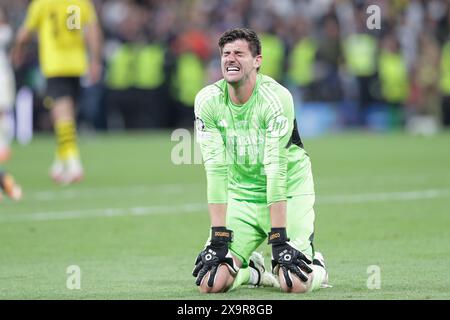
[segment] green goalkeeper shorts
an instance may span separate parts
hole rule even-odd
[[[271,231],[270,213],[267,204],[229,199],[227,210],[227,228],[234,232],[234,239],[230,246],[230,250],[242,261],[244,267],[248,266],[248,260],[252,252],[256,250],[267,238],[267,234]],[[314,210],[315,194],[307,194],[290,197],[287,201],[287,234],[293,247],[305,254],[311,260],[314,254],[312,244],[314,229],[314,221],[315,217]]]

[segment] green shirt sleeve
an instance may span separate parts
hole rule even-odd
[[[275,202],[287,200],[287,178],[288,150],[286,147],[291,137],[295,118],[294,105],[292,96],[288,90],[284,88],[269,87],[268,89],[265,89],[269,102],[264,117],[266,131],[265,136],[264,161],[264,169],[267,179],[267,204],[270,205]]]
[[[195,99],[196,132],[197,136],[197,140],[200,146],[207,178],[207,193],[208,203],[227,203],[228,185],[228,168],[226,160],[226,150],[222,136],[217,126],[214,116],[213,100],[210,96],[212,91],[203,89],[197,95]]]

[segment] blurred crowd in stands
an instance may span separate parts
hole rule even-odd
[[[256,30],[262,42],[263,64],[261,70],[289,88],[294,95],[296,106],[312,122],[315,114],[324,118],[331,115],[332,125],[340,127],[372,126],[376,128],[404,128],[409,119],[428,119],[440,126],[450,126],[450,0],[373,0],[369,1],[319,0],[93,0],[104,32],[104,73],[102,83],[91,87],[85,87],[79,102],[79,125],[95,129],[193,127],[193,99],[200,88],[221,78],[220,59],[217,42],[222,32],[230,28],[244,26]],[[41,102],[45,85],[39,73],[36,47],[30,49],[26,65],[16,72],[17,86],[30,85],[35,93],[35,128],[44,130],[52,128]],[[29,0],[1,0],[7,11],[8,20],[14,31],[22,23]],[[366,11],[371,4],[379,7],[380,16],[376,17],[377,11]],[[368,28],[379,19],[379,28]]]

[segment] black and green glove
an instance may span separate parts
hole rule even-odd
[[[292,288],[292,280],[289,275],[288,271],[298,276],[300,280],[304,282],[308,281],[308,276],[306,275],[314,271],[307,265],[312,263],[305,255],[290,245],[288,236],[287,238],[286,228],[272,228],[270,233],[268,235],[268,243],[272,245],[272,272],[277,275],[280,267],[282,269],[286,284],[290,288]]]
[[[237,273],[238,269],[228,248],[230,242],[232,242],[233,232],[223,227],[212,227],[211,232],[211,238],[209,244],[201,251],[196,260],[194,269],[192,273],[195,278],[196,276],[196,285],[199,286],[207,272],[210,271],[210,275],[208,281],[208,286],[213,288],[214,281],[219,265],[225,263],[229,267],[230,272]]]

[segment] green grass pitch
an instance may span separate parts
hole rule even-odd
[[[349,133],[304,140],[305,146],[311,156],[316,188],[316,248],[324,253],[333,287],[306,295],[288,295],[271,288],[242,288],[226,294],[203,295],[198,292],[191,274],[193,263],[209,232],[209,221],[206,204],[205,176],[201,165],[174,165],[171,161],[171,150],[177,143],[171,141],[169,132],[81,136],[79,140],[86,170],[86,180],[77,186],[57,187],[49,180],[47,172],[53,156],[54,136],[38,135],[29,146],[13,145],[13,158],[7,167],[23,185],[25,198],[17,204],[5,198],[0,205],[0,299],[401,299],[450,299],[450,231],[450,131],[431,137],[415,137],[397,133],[376,135],[360,132]],[[70,290],[65,286],[68,278],[67,268],[72,265],[80,266],[81,273],[81,290]],[[366,284],[370,276],[368,268],[374,265],[380,268],[380,289],[369,289]],[[269,248],[264,244],[261,248],[269,265]]]

